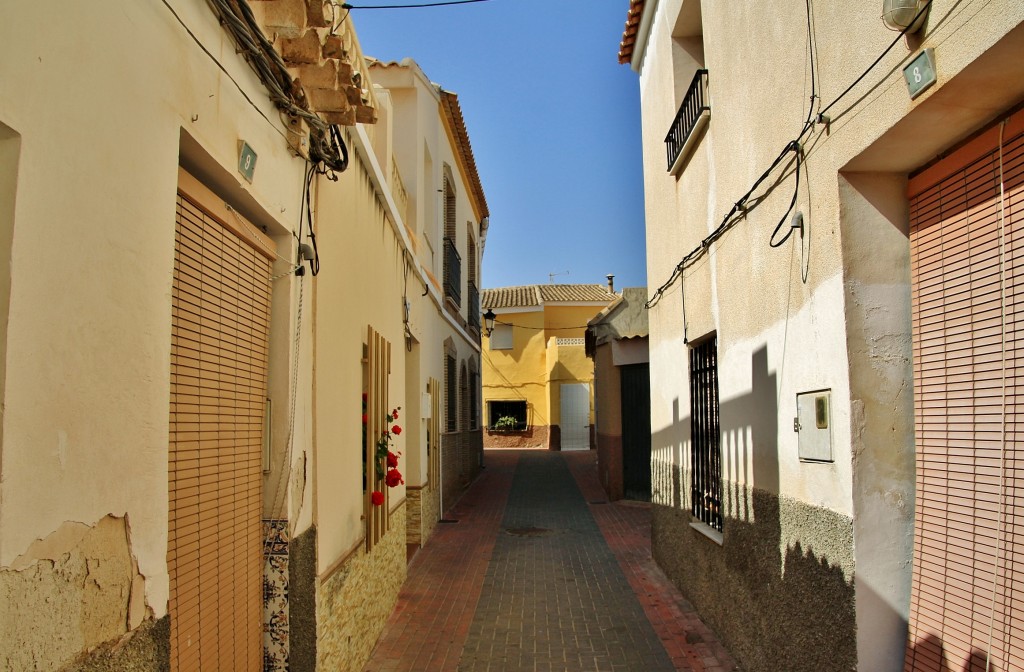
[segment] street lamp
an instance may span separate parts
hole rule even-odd
[[[496,315],[490,307],[484,314],[485,332],[488,338],[490,337],[494,329],[495,323]]]

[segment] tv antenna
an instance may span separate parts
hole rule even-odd
[[[567,270],[563,273],[557,272],[549,273],[549,284],[554,284],[554,279],[556,276],[563,275],[569,275],[569,271]]]

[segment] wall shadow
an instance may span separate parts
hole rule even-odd
[[[855,597],[852,572],[853,521],[835,512],[779,496],[779,407],[777,374],[769,371],[766,346],[751,354],[751,392],[719,402],[723,485],[721,505],[724,519],[721,546],[691,527],[690,500],[690,416],[681,414],[679,400],[673,401],[672,424],[652,433],[652,478],[656,504],[653,508],[652,546],[656,560],[720,637],[746,672],[822,672],[857,669]]]

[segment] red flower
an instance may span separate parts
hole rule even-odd
[[[363,394],[362,392],[362,401],[365,403],[367,400],[368,395],[367,394],[365,391]]]
[[[386,486],[393,488],[400,484],[404,484],[404,480],[400,472],[396,469],[393,468],[388,470],[385,479]]]
[[[384,504],[385,498],[383,493],[379,491],[373,491],[371,494],[371,501],[374,506],[380,506]]]
[[[402,430],[401,431],[401,427],[397,425],[393,425],[391,429],[391,432],[396,435],[400,435]]]
[[[387,466],[390,468],[394,468],[398,466],[398,462],[399,458],[394,452],[388,451],[387,462]]]
[[[392,418],[395,420],[397,420],[399,416],[398,410],[396,408],[392,413]]]
[[[368,421],[368,417],[366,413],[363,413],[362,416],[362,424],[365,425],[366,425]]]

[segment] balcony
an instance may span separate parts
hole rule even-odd
[[[471,281],[467,283],[468,295],[468,325],[480,330],[480,310],[479,291],[473,282]]]
[[[665,140],[667,155],[668,171],[677,176],[686,159],[692,151],[710,117],[710,108],[707,94],[708,72],[705,68],[697,70]]]
[[[444,237],[444,287],[445,297],[452,300],[458,306],[461,302],[461,257],[452,238]]]

